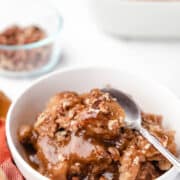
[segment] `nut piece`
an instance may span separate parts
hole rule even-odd
[[[72,180],[79,180],[79,177],[74,177],[76,176],[72,177]]]
[[[108,129],[112,131],[113,130],[117,130],[115,129],[119,128],[119,123],[117,119],[113,120],[109,120],[108,125]]]
[[[28,140],[31,134],[32,127],[29,125],[22,125],[19,130],[19,138],[20,142],[24,142]]]
[[[160,169],[164,171],[165,171],[170,169],[172,165],[171,164],[168,160],[164,159],[163,159],[159,161],[158,164]]]
[[[101,180],[106,180],[108,179],[103,176],[102,176],[98,179]]]
[[[108,148],[108,152],[109,152],[111,156],[114,161],[118,161],[120,157],[120,155],[118,149],[114,147],[110,147]]]

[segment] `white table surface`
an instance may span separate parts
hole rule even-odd
[[[180,65],[180,42],[158,42],[128,41],[114,38],[107,35],[97,28],[89,10],[87,0],[52,0],[52,2],[60,11],[64,18],[64,26],[62,34],[63,50],[63,54],[61,61],[56,69],[57,70],[65,67],[83,65],[87,66],[90,65],[113,66],[137,73],[153,78],[171,89],[176,95],[180,97],[180,86],[179,81],[180,77],[180,73],[179,69]],[[24,80],[11,79],[0,77],[0,89],[4,90],[12,99],[18,95],[30,83],[35,79],[22,79]]]

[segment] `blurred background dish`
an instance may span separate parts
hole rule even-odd
[[[169,39],[180,39],[180,2],[176,1],[171,1],[156,0],[152,1],[146,0],[98,0],[89,0],[90,8],[95,20],[97,25],[101,27],[104,31],[114,35],[117,35],[126,38],[147,38],[160,39],[164,38]]]
[[[58,62],[61,50],[61,44],[60,34],[62,26],[62,18],[57,11],[46,2],[38,1],[26,1],[20,0],[14,1],[8,0],[0,6],[0,10],[2,12],[0,19],[0,74],[3,75],[17,77],[25,77],[37,75],[51,70]],[[4,21],[4,17],[8,18]],[[2,9],[6,9],[7,11],[1,10]]]

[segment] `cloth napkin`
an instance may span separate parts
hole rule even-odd
[[[23,180],[23,178],[21,174],[15,165],[12,159],[12,157],[8,148],[6,140],[5,131],[5,112],[7,112],[8,107],[9,109],[10,102],[6,96],[2,95],[1,91],[0,94],[0,180]]]
[[[5,121],[4,123],[1,119],[0,122],[0,168],[1,170],[0,179],[3,180],[5,176],[5,180],[19,180],[23,180],[23,178],[21,174],[17,168],[16,167],[13,161],[9,150],[6,142],[5,129]],[[1,179],[1,175],[2,177],[3,179]]]

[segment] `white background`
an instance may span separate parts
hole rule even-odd
[[[86,66],[90,65],[113,66],[142,74],[142,76],[147,76],[155,79],[171,89],[176,95],[180,97],[180,83],[179,85],[180,74],[179,70],[180,64],[180,42],[158,42],[128,41],[114,38],[105,34],[99,29],[96,26],[92,17],[92,13],[89,8],[88,4],[88,0],[52,0],[51,3],[55,5],[59,10],[63,16],[64,20],[64,25],[62,33],[63,51],[63,55],[59,64],[55,70],[71,66],[86,65]],[[0,89],[4,90],[12,99],[20,93],[27,85],[31,83],[34,79],[24,79],[19,80],[0,77]]]

